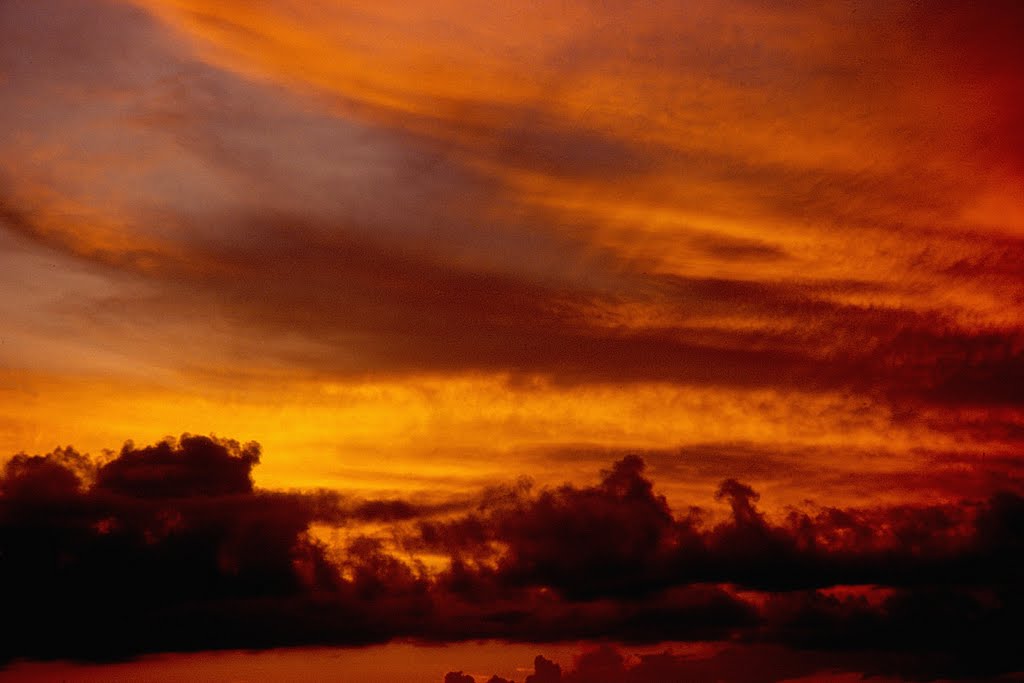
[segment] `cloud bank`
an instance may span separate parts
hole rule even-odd
[[[144,653],[305,645],[358,645],[404,638],[438,643],[490,638],[539,643],[592,638],[612,642],[717,641],[853,658],[868,670],[940,677],[990,675],[1016,670],[1015,626],[1022,611],[1020,561],[1024,552],[1024,499],[1018,490],[947,504],[841,509],[809,503],[773,521],[758,508],[758,493],[737,480],[724,480],[714,494],[722,507],[671,509],[636,455],[624,457],[602,473],[597,484],[535,489],[526,481],[487,488],[472,501],[429,507],[398,500],[354,500],[329,492],[280,492],[253,488],[250,473],[261,457],[258,444],[186,435],[142,448],[132,445],[97,461],[66,447],[43,456],[17,455],[6,464],[0,486],[0,583],[12,631],[3,641],[3,659],[40,658],[115,659]],[[683,671],[692,664],[667,657],[619,667],[613,649],[592,655],[619,672],[607,680],[650,680],[647,670]],[[311,532],[317,527],[348,530],[343,540],[329,542]],[[539,664],[533,680],[554,680],[543,664]],[[592,680],[579,672],[564,680]]]

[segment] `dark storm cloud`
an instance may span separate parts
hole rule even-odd
[[[708,658],[677,655],[671,653],[647,654],[631,658],[615,647],[606,645],[581,652],[568,670],[540,654],[534,659],[532,672],[525,675],[524,683],[675,683],[679,681],[708,682],[729,681],[733,683],[774,683],[782,679],[812,673],[825,667],[823,660],[802,653],[799,665],[787,660],[786,652],[762,647],[732,647]],[[474,679],[457,672],[451,672],[452,680],[461,683],[473,683]],[[833,669],[840,669],[833,660]],[[741,665],[735,660],[744,659]],[[493,677],[488,683],[494,683]]]
[[[817,592],[801,592],[771,596],[764,610],[764,620],[772,625],[767,639],[803,650],[839,653],[875,653],[874,658],[863,658],[860,665],[862,671],[869,674],[895,674],[919,680],[946,678],[976,678],[1020,671],[1022,664],[1016,643],[1021,611],[1024,606],[1020,591],[1021,573],[1015,568],[1005,582],[982,586],[926,585],[896,589],[876,605],[858,596],[844,598]]]
[[[949,676],[931,673],[942,669],[941,665],[930,668],[923,658],[885,652],[876,652],[866,655],[853,653],[800,651],[771,645],[730,644],[710,656],[696,656],[668,651],[651,654],[632,654],[626,649],[605,645],[581,652],[570,667],[565,668],[541,655],[535,657],[532,673],[527,674],[523,683],[677,683],[681,681],[696,683],[774,683],[814,676],[813,680],[826,680],[830,677],[838,678],[844,674],[873,679],[881,675],[885,681],[923,681],[943,678],[949,681]],[[962,678],[974,681],[1019,681],[1019,675],[986,674],[975,670]],[[495,676],[490,679],[476,679],[477,683],[516,683]]]
[[[320,548],[303,534],[315,517],[314,508],[303,497],[253,491],[248,473],[258,458],[258,446],[190,436],[137,451],[128,444],[118,457],[95,469],[95,482],[90,488],[66,463],[66,451],[46,456],[16,456],[5,468],[2,503],[3,591],[8,614],[20,627],[2,642],[3,656],[74,656],[88,658],[160,648],[177,649],[217,637],[217,631],[198,623],[188,626],[185,614],[212,600],[242,608],[251,601],[276,603],[316,586],[333,585],[335,570],[327,564]]]
[[[99,467],[95,485],[95,491],[145,498],[165,498],[249,494],[253,488],[250,471],[259,460],[259,447],[253,443],[242,448],[235,443],[193,437],[184,439],[179,443],[166,442],[136,450],[132,444],[127,444],[116,459]]]
[[[3,641],[2,658],[116,658],[144,652],[378,642],[401,636],[437,640],[493,637],[538,637],[545,640],[619,632],[641,632],[653,614],[680,620],[668,633],[711,636],[724,634],[736,614],[749,619],[738,601],[716,590],[685,591],[672,600],[621,607],[611,600],[573,608],[556,597],[530,596],[520,590],[498,587],[502,594],[494,604],[481,604],[451,577],[435,582],[422,565],[395,555],[377,539],[358,535],[341,549],[330,549],[307,534],[311,524],[347,524],[362,520],[391,521],[415,515],[417,506],[390,501],[344,501],[327,493],[279,493],[252,489],[249,474],[260,453],[256,445],[189,435],[140,449],[129,444],[114,458],[100,464],[67,448],[44,456],[17,455],[7,463],[0,485],[0,580],[7,617],[19,627]]]
[[[1024,557],[1024,498],[1009,492],[962,504],[861,509],[807,508],[773,522],[758,508],[758,493],[738,480],[724,480],[716,494],[730,514],[716,521],[698,507],[676,514],[644,474],[644,461],[635,456],[620,459],[592,486],[568,485],[534,492],[528,484],[488,489],[471,512],[457,504],[428,509],[398,500],[350,501],[329,493],[280,493],[253,489],[250,476],[260,448],[227,440],[185,435],[150,447],[127,446],[99,463],[70,449],[10,459],[0,484],[0,587],[10,623],[18,625],[3,641],[2,659],[68,657],[101,660],[146,652],[380,642],[401,636],[439,642],[494,638],[540,642],[590,638],[643,642],[735,639],[830,652],[893,652],[901,658],[939,651],[935,671],[958,673],[1008,671],[1011,625],[1019,613],[1020,563]],[[390,525],[392,542],[356,533],[340,546],[328,546],[308,534],[311,524],[354,525],[366,520]],[[434,572],[413,558],[421,549],[446,554],[449,566]],[[863,586],[849,595],[828,593],[832,586]],[[984,664],[969,664],[977,653],[985,653]]]
[[[1014,536],[1021,497],[1009,492],[969,505],[899,506],[857,509],[820,508],[790,511],[782,524],[772,522],[757,507],[758,493],[732,478],[723,482],[715,496],[729,507],[732,518],[712,524],[706,520],[706,511],[696,508],[675,515],[642,473],[643,461],[633,455],[618,462],[597,487],[566,486],[533,494],[519,492],[464,518],[421,522],[419,541],[429,547],[477,558],[493,544],[507,550],[499,555],[490,578],[504,584],[555,588],[570,600],[648,595],[669,586],[722,582],[756,590],[800,590],[847,584],[900,586],[934,582],[988,583],[1010,579],[1013,569],[992,560],[1001,553],[1018,553]]]

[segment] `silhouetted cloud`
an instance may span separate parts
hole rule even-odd
[[[775,683],[783,679],[796,678],[822,671],[836,672],[858,668],[858,663],[852,658],[832,653],[826,656],[804,652],[797,653],[776,646],[754,645],[729,645],[710,655],[700,656],[676,654],[670,651],[632,655],[617,647],[605,644],[584,650],[574,658],[572,666],[565,670],[558,664],[539,654],[535,659],[532,672],[526,676],[525,683],[677,683],[681,681],[696,683]]]
[[[534,489],[527,483],[487,489],[468,512],[464,503],[421,507],[398,499],[353,501],[329,492],[274,492],[253,488],[250,474],[260,457],[259,445],[186,434],[142,449],[132,444],[98,462],[67,447],[43,456],[18,455],[7,462],[0,480],[0,590],[13,631],[2,642],[1,657],[105,659],[147,652],[379,642],[401,637],[437,642],[490,638],[539,642],[587,639],[639,642],[727,640],[865,657],[861,670],[941,676],[988,675],[1014,669],[1013,628],[1021,613],[1019,564],[1024,560],[1024,498],[1010,491],[962,503],[851,509],[811,506],[775,520],[758,509],[758,492],[734,479],[723,481],[715,496],[730,509],[726,518],[694,506],[677,515],[654,487],[639,456],[620,458],[592,485]],[[630,663],[607,647],[581,656],[574,672],[560,673],[556,664],[539,657],[528,682],[669,680],[692,663],[656,657]],[[348,528],[347,540],[328,545],[310,533],[313,524]],[[431,569],[417,556],[423,552],[447,555],[446,567]],[[390,529],[383,535],[360,530],[366,520]],[[467,674],[452,671],[448,678],[465,683]]]
[[[555,683],[561,679],[561,668],[558,664],[547,659],[540,654],[535,658],[534,665],[534,672],[526,677],[526,683]]]
[[[202,437],[186,436],[176,443],[167,441],[137,450],[132,443],[126,444],[116,459],[98,468],[95,486],[97,491],[144,498],[162,498],[216,496],[251,493],[253,488],[250,472],[253,466],[259,462],[260,450],[257,444],[247,444],[244,448],[231,441],[217,441]]]
[[[938,581],[989,581],[1008,577],[1005,564],[990,561],[997,552],[1019,553],[1007,529],[1022,498],[1016,493],[1005,492],[971,504],[915,505],[859,509],[816,508],[790,511],[783,523],[770,522],[757,507],[758,493],[732,478],[722,483],[716,495],[730,506],[731,518],[709,526],[698,508],[676,517],[643,474],[643,460],[629,455],[606,472],[600,484],[592,487],[565,486],[532,494],[516,492],[483,505],[481,510],[456,519],[422,521],[416,541],[425,547],[448,552],[463,559],[477,557],[492,544],[507,549],[495,554],[495,563],[478,574],[506,585],[553,587],[570,600],[644,595],[674,585],[727,583],[757,590],[799,590],[846,584],[910,585]],[[993,526],[1004,530],[996,536]]]
[[[316,497],[253,491],[249,474],[260,453],[257,445],[188,436],[137,450],[129,442],[115,459],[94,468],[96,481],[89,487],[67,463],[80,464],[84,458],[65,449],[43,457],[17,456],[5,466],[0,503],[0,524],[4,603],[22,626],[0,646],[4,656],[75,656],[88,658],[156,649],[190,649],[239,638],[187,613],[208,611],[211,604],[236,606],[240,628],[245,607],[278,602],[340,585],[337,570],[326,559],[322,548],[305,533],[317,514]]]
[[[567,670],[540,654],[535,659],[533,673],[527,674],[526,683],[677,683],[684,681],[695,683],[768,683],[810,677],[814,680],[827,680],[845,673],[871,678],[885,676],[884,680],[915,681],[962,678],[974,681],[1017,681],[1020,675],[1002,675],[998,673],[1008,662],[993,666],[975,662],[959,674],[952,671],[942,659],[930,662],[924,657],[884,651],[864,652],[833,651],[829,652],[801,650],[773,645],[725,644],[712,654],[678,654],[671,651],[633,654],[626,648],[602,645],[583,650]],[[489,683],[506,681],[495,676]]]

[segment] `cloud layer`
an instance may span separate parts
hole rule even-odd
[[[427,426],[401,448],[410,461],[450,445],[444,413],[500,412],[536,397],[565,411],[540,437],[538,416],[475,425],[492,468],[501,450],[550,444],[666,448],[721,440],[709,434],[727,409],[731,430],[766,449],[845,445],[884,428],[897,458],[957,448],[1005,456],[1019,443],[1022,335],[1020,149],[1019,8],[1012,4],[845,8],[723,0],[693,6],[580,2],[555,8],[449,2],[434,8],[387,2],[371,10],[344,2],[205,3],[200,0],[78,3],[13,0],[0,9],[0,127],[0,279],[4,328],[0,356],[11,426],[0,435],[6,450],[45,449],[53,414],[66,416],[61,438],[97,450],[114,445],[125,431],[157,439],[165,430],[248,433],[303,454],[321,480],[340,466],[314,445],[365,438],[368,463],[380,447],[343,421],[329,434],[318,420],[267,430],[261,410],[284,401],[299,414],[318,408],[324,392],[348,393],[335,406],[404,415],[407,404],[366,399],[412,385],[451,386],[449,401],[421,400]],[[74,404],[83,384],[160,396],[161,416],[124,423],[116,406],[96,415]],[[644,425],[643,393],[654,386],[698,397]],[[607,391],[641,417],[605,415]],[[192,390],[225,407],[217,416],[186,399]],[[690,419],[694,426],[668,435],[657,425]],[[293,481],[284,465],[266,464],[277,482]],[[372,437],[397,447],[381,426]]]

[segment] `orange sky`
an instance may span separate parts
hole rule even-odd
[[[197,655],[147,657],[137,662],[100,665],[82,665],[69,669],[66,664],[31,663],[17,665],[6,672],[0,671],[0,681],[16,681],[20,683],[42,683],[69,674],[82,683],[118,683],[144,679],[152,683],[172,683],[186,679],[198,683],[258,683],[271,677],[283,683],[300,683],[310,680],[385,680],[391,683],[419,683],[439,680],[454,667],[483,680],[494,674],[521,679],[533,671],[534,645],[503,644],[500,648],[477,643],[433,648],[393,645],[361,649],[279,650],[261,653],[221,653]],[[626,657],[635,659],[637,655],[671,651],[701,662],[722,649],[708,643],[664,648],[636,647],[627,649]],[[819,674],[788,671],[782,665],[786,683],[854,683],[862,679],[856,674],[829,671]],[[570,669],[574,658],[587,649],[585,645],[574,643],[544,647],[549,658]],[[872,679],[874,683],[898,683],[899,679],[879,676]]]
[[[1022,92],[998,11],[774,7],[743,2],[548,5],[513,3],[377,4],[371,9],[334,2],[252,3],[151,0],[49,10],[26,2],[9,6],[2,72],[8,106],[1,117],[4,284],[0,448],[40,452],[66,442],[91,451],[188,431],[258,439],[268,452],[258,482],[267,486],[415,487],[408,475],[456,479],[500,473],[507,453],[569,448],[662,450],[719,444],[803,453],[825,467],[861,471],[865,463],[843,464],[842,450],[863,452],[871,470],[914,470],[913,452],[957,451],[967,458],[1016,450],[1017,398],[944,392],[943,382],[991,382],[1020,371],[1022,178],[1016,120]],[[540,462],[530,475],[574,477]],[[801,482],[764,481],[802,496]],[[870,479],[847,495],[876,494]]]
[[[865,506],[984,498],[999,486],[1020,487],[1024,430],[1024,106],[1022,16],[1015,3],[773,3],[751,0],[548,2],[242,0],[7,0],[0,12],[0,458],[68,445],[93,454],[188,432],[259,441],[264,451],[254,482],[264,489],[333,489],[356,495],[443,501],[528,476],[540,485],[594,483],[597,472],[627,452],[642,453],[659,490],[679,509],[690,503],[726,509],[712,497],[720,481],[734,477],[758,489],[772,515],[803,502]]]

